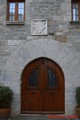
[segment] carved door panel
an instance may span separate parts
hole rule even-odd
[[[22,75],[22,86],[21,97],[21,112],[24,113],[64,113],[64,79],[63,74],[60,68],[57,64],[50,60],[43,58],[36,60],[32,62],[26,67],[25,68]]]

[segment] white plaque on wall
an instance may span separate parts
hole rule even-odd
[[[31,20],[31,35],[47,35],[47,20],[39,19],[35,19]]]

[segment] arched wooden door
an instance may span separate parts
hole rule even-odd
[[[48,59],[44,58],[40,58],[40,59],[35,60],[27,65],[24,70],[22,74],[22,78],[21,93],[21,113],[41,113],[64,113],[64,76],[62,71],[60,67],[54,62]]]

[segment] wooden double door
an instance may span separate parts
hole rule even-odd
[[[48,59],[44,58],[40,58],[40,59],[35,60],[28,64],[25,68],[22,74],[22,78],[21,93],[21,113],[64,113],[64,76],[62,71],[60,67],[54,62]]]

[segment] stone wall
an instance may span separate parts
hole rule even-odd
[[[46,57],[51,59],[58,63],[63,70],[65,77],[65,113],[68,114],[73,114],[75,113],[74,109],[76,104],[75,97],[75,88],[80,85],[80,81],[79,83],[80,77],[80,25],[78,24],[72,24],[70,23],[71,19],[71,0],[24,0],[26,1],[26,5],[25,12],[26,13],[25,20],[25,24],[23,25],[10,25],[6,24],[6,5],[7,0],[0,0],[0,84],[3,85],[7,85],[11,87],[13,89],[14,93],[14,97],[12,107],[12,114],[19,114],[20,112],[20,99],[21,79],[21,75],[22,71],[24,68],[28,63],[36,58],[41,57]],[[48,24],[48,34],[46,35],[34,35],[36,36],[31,35],[31,20],[33,19],[42,19],[47,20]]]

